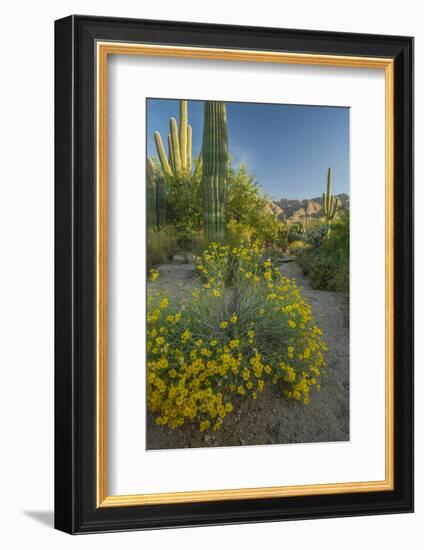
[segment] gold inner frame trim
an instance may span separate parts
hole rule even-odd
[[[247,499],[383,491],[394,490],[394,242],[394,140],[393,136],[394,120],[394,60],[389,58],[359,57],[210,48],[188,47],[98,41],[96,45],[97,63],[97,182],[97,330],[96,352],[97,368],[97,451],[97,507],[112,507]],[[385,314],[385,480],[373,481],[233,489],[109,496],[107,490],[107,63],[109,55],[129,55],[255,62],[377,69],[385,69],[385,190],[385,271],[386,275]]]

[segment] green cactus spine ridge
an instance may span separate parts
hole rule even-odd
[[[200,153],[195,162],[194,175],[197,176],[201,173],[203,165],[203,160],[202,151],[200,151]]]
[[[186,146],[187,151],[186,168],[186,172],[191,175],[192,167],[192,129],[191,125],[188,125],[187,128],[187,148]]]
[[[332,195],[332,170],[329,166],[327,176],[327,192],[323,192],[323,209],[326,220],[327,223],[331,223],[335,217],[340,204],[339,199],[334,195]]]
[[[146,194],[147,216],[147,227],[152,228],[157,228],[158,224],[157,213],[157,194],[155,178],[155,167],[152,159],[148,158],[146,165]]]
[[[179,142],[181,162],[181,168],[183,173],[187,173],[187,101],[183,100],[180,103],[180,111],[179,109],[180,116],[179,125],[180,123],[179,132]]]
[[[225,235],[225,214],[227,187],[228,153],[228,135],[225,102],[206,101],[204,109],[204,122],[202,156],[203,165],[202,186],[204,221],[204,230],[206,239],[210,241],[221,240]]]

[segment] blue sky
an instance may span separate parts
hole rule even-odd
[[[325,189],[327,169],[330,165],[333,169],[333,193],[349,193],[349,107],[330,107],[227,102],[227,115],[229,139],[229,151],[235,165],[242,163],[246,164],[266,193],[273,198],[305,199],[320,196]],[[169,118],[173,116],[179,121],[179,100],[147,99],[147,140],[148,156],[157,156],[153,135],[156,130],[160,132],[166,149],[167,136],[169,132]],[[203,101],[188,101],[188,118],[193,130],[193,158],[198,155],[201,147],[203,124]]]

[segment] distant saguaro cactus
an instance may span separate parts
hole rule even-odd
[[[327,223],[331,223],[335,216],[340,204],[339,200],[336,196],[331,194],[332,188],[332,171],[331,167],[328,168],[327,183],[327,192],[323,194],[323,209],[326,220]]]
[[[192,128],[188,123],[188,105],[186,100],[181,100],[179,108],[179,129],[175,118],[170,118],[170,132],[167,138],[168,152],[168,156],[166,155],[161,136],[159,132],[154,133],[156,148],[163,172],[168,176],[186,176],[192,174]]]
[[[219,240],[225,236],[225,215],[227,184],[228,156],[228,135],[225,103],[216,101],[206,101],[204,109],[204,123],[202,153],[203,161],[202,187],[204,230],[206,239],[210,241]]]

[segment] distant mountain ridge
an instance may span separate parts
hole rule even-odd
[[[322,196],[309,199],[305,199],[301,200],[297,199],[291,199],[283,198],[278,201],[273,201],[272,209],[276,216],[281,220],[287,220],[298,221],[306,217],[316,218],[323,216],[322,207]],[[349,195],[345,193],[342,193],[335,196],[340,200],[342,208],[349,209],[350,205]]]

